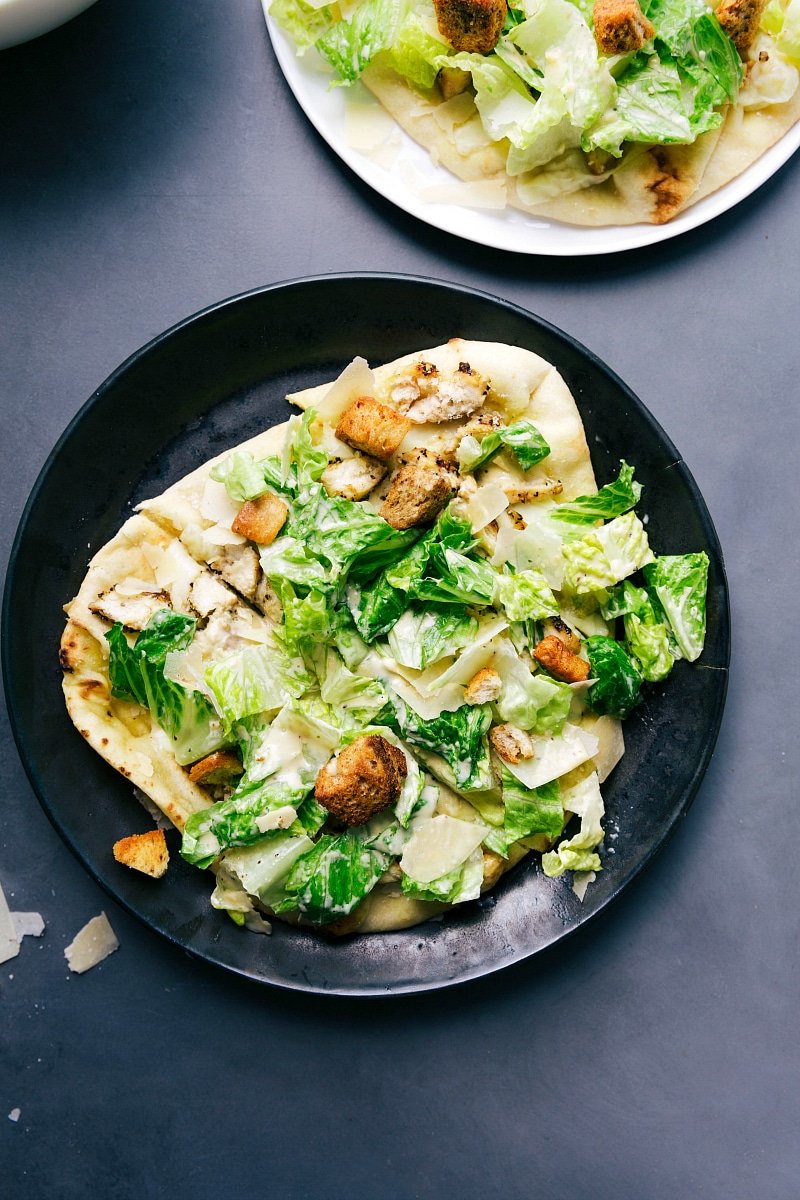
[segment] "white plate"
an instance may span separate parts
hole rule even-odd
[[[403,210],[434,227],[486,246],[523,253],[563,256],[602,254],[636,248],[664,241],[703,224],[736,205],[769,179],[800,146],[800,122],[738,177],[664,225],[645,224],[586,228],[535,217],[509,208],[491,210],[465,207],[454,203],[433,203],[420,193],[437,186],[452,188],[456,182],[448,170],[433,164],[425,151],[391,122],[370,93],[358,83],[354,88],[330,88],[332,75],[313,50],[298,58],[292,43],[267,14],[271,0],[262,0],[270,38],[283,74],[303,111],[330,147],[369,186]],[[376,123],[384,116],[388,135],[381,162],[352,145],[352,121],[347,112],[354,107],[374,112]]]

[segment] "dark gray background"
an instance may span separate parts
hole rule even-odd
[[[796,159],[734,212],[659,248],[581,261],[521,257],[472,246],[421,225],[371,193],[334,158],[301,114],[276,67],[257,0],[102,0],[60,32],[0,55],[0,351],[2,567],[29,489],[59,433],[100,381],[132,351],[178,319],[224,296],[279,279],[337,270],[398,270],[470,284],[511,299],[559,325],[601,355],[636,390],[678,445],[707,500],[726,554],[733,606],[734,656],[726,716],[715,758],[693,808],[665,852],[608,913],[553,953],[458,990],[385,1002],[352,1002],[259,990],[191,961],[127,915],[94,884],[53,832],[30,791],[4,720],[0,879],[15,909],[40,909],[48,930],[0,970],[0,1174],[11,1197],[445,1197],[713,1197],[788,1200],[800,1194],[798,1133],[798,786],[796,654],[798,377],[797,265],[800,260]],[[69,978],[61,950],[81,925],[104,907],[121,941],[121,950],[86,976]]]

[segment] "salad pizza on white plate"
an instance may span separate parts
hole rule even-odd
[[[659,558],[636,511],[641,492],[632,466],[622,461],[617,478],[597,487],[578,409],[557,369],[530,351],[498,343],[454,340],[373,369],[357,357],[334,382],[289,397],[303,412],[210,462],[140,508],[92,561],[79,593],[69,604],[61,651],[67,708],[80,733],[182,830],[182,857],[217,876],[211,903],[248,928],[267,932],[269,916],[346,933],[402,928],[477,897],[527,854],[538,854],[547,877],[568,873],[580,895],[603,866],[602,784],[625,751],[621,724],[650,684],[667,678],[677,658],[697,659],[704,641],[708,558],[701,548]],[[167,860],[154,832],[123,838],[114,851],[120,861],[158,876]]]
[[[309,4],[304,0],[272,0],[270,18],[293,44],[303,65],[293,72],[279,46],[279,59],[303,105],[340,154],[344,140],[385,167],[394,152],[393,180],[405,198],[397,201],[420,216],[424,201],[483,211],[484,224],[493,213],[525,213],[540,220],[530,238],[511,222],[506,230],[508,247],[568,253],[556,236],[547,236],[550,223],[596,229],[667,224],[698,204],[705,215],[682,222],[688,227],[735,203],[766,178],[796,146],[796,140],[763,171],[755,166],[799,122],[800,0],[722,0],[713,6],[694,0],[529,0],[508,6],[505,0],[365,0],[352,4]],[[355,96],[366,85],[395,123],[430,154],[431,171],[420,173],[412,157],[399,154],[395,138],[371,118],[363,129],[356,118],[365,108]],[[343,106],[339,92],[353,93],[353,103],[344,105],[345,138],[333,137],[325,119],[321,69],[333,86],[326,104],[333,114]],[[586,244],[588,252],[654,240],[645,234],[615,243]],[[469,231],[465,235],[503,245],[491,228]],[[725,199],[716,194],[744,176],[746,180]],[[440,179],[442,167],[456,177],[449,188]],[[390,195],[371,171],[368,180]]]

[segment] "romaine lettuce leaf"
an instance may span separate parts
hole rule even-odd
[[[240,883],[246,894],[257,897],[263,904],[273,908],[287,897],[283,884],[295,862],[314,847],[308,835],[283,832],[253,845],[227,850],[223,856],[223,864]]]
[[[559,612],[559,605],[543,574],[533,567],[515,574],[505,573],[497,576],[495,586],[495,604],[500,604],[511,623],[530,620],[542,620]]]
[[[471,643],[477,633],[478,623],[476,618],[468,615],[464,606],[443,606],[432,609],[414,604],[402,615],[389,632],[388,641],[389,648],[396,661],[406,667],[421,670],[445,657],[453,655]]]
[[[495,657],[495,665],[503,682],[503,689],[496,703],[496,709],[502,721],[509,722],[524,730],[539,734],[561,734],[574,696],[570,687],[540,672],[533,674],[508,643],[503,643]]]
[[[503,827],[492,828],[484,839],[484,846],[506,858],[510,849],[515,842],[538,833],[544,834],[552,840],[559,836],[564,826],[564,810],[561,800],[559,784],[556,780],[534,789],[528,789],[504,767],[502,771],[502,796],[505,809]]]
[[[339,835],[324,834],[310,851],[298,858],[285,881],[287,899],[276,907],[276,911],[283,912],[297,910],[308,919],[320,924],[328,923],[349,914],[369,893],[392,862],[391,855],[374,847],[367,846],[354,831],[349,830]]]
[[[246,646],[207,667],[205,678],[226,728],[230,730],[241,718],[279,709],[289,700],[301,696],[310,685],[311,680],[301,660],[289,657],[276,642]]]
[[[561,546],[565,565],[564,586],[578,596],[601,592],[630,575],[654,559],[643,524],[633,512],[628,512],[600,527],[593,529],[582,538],[566,542]]]
[[[414,581],[409,587],[409,595],[419,600],[437,603],[451,603],[455,601],[472,605],[488,605],[492,603],[496,573],[486,559],[468,556],[456,550],[438,543],[432,543],[429,550],[429,559],[426,575]]]
[[[109,645],[109,676],[113,696],[133,701],[149,709],[153,718],[169,737],[176,760],[181,766],[196,761],[230,741],[208,699],[200,692],[187,689],[165,677],[164,668],[167,654],[184,650],[192,642],[197,622],[192,618],[165,608],[156,612],[130,647],[121,624],[115,624],[105,635]]]
[[[552,520],[566,522],[575,525],[581,524],[594,525],[599,519],[608,520],[621,515],[635,506],[640,498],[642,489],[641,485],[634,480],[634,468],[623,460],[616,480],[604,486],[594,495],[580,496],[573,501],[557,505],[549,515]]]
[[[304,3],[303,0],[273,0],[269,12],[278,25],[288,33],[296,45],[299,55],[303,55],[315,42],[329,30],[336,20],[338,5],[330,4],[319,6]]]
[[[402,890],[404,894],[417,899],[452,904],[456,904],[479,898],[483,879],[484,863],[482,851],[478,847],[462,864],[446,874],[425,883],[419,883],[404,873],[402,877]]]
[[[444,41],[432,35],[430,27],[436,28],[435,14],[432,5],[422,4],[418,1],[418,7],[429,19],[426,26],[415,11],[407,13],[387,54],[387,60],[392,69],[418,87],[428,89],[433,88],[439,68],[436,61],[450,49]]]
[[[407,741],[439,754],[451,768],[458,787],[478,790],[492,787],[493,779],[486,735],[492,720],[491,706],[487,705],[477,706],[464,705],[452,712],[442,712],[438,717],[425,721],[396,695],[392,694],[383,715],[383,721]]]
[[[339,21],[323,34],[315,43],[318,51],[333,67],[343,85],[353,84],[377,54],[392,47],[405,18],[408,6],[406,0],[362,0],[349,19]]]
[[[652,682],[664,679],[671,671],[674,661],[667,627],[660,619],[647,592],[626,579],[611,595],[602,613],[608,620],[622,616],[624,622],[626,647],[636,668],[645,680]]]
[[[594,772],[569,788],[562,789],[561,800],[565,812],[570,812],[580,817],[580,829],[572,838],[562,841],[555,850],[544,854],[542,860],[544,874],[549,877],[558,877],[566,871],[598,871],[603,868],[595,849],[605,838],[601,822],[605,810],[597,776]]]
[[[458,453],[459,468],[463,472],[473,472],[486,465],[506,446],[512,451],[522,469],[527,471],[550,454],[550,448],[540,431],[530,420],[520,420],[509,426],[499,428],[489,433],[479,440],[471,435],[463,438],[459,444]]]
[[[285,783],[277,783],[267,780],[241,783],[229,798],[191,815],[184,828],[181,852],[182,857],[191,864],[203,868],[208,866],[222,851],[231,847],[251,844],[271,835],[262,828],[259,819],[280,809],[295,812],[307,789],[292,787]],[[289,826],[292,832],[303,833],[302,826],[293,819]]]
[[[590,663],[591,677],[595,681],[588,690],[588,701],[591,708],[599,714],[607,714],[624,719],[639,702],[642,678],[622,646],[612,638],[597,635],[586,639],[585,646]]]
[[[704,551],[674,556],[661,556],[643,568],[648,592],[657,598],[669,622],[675,638],[682,654],[688,661],[695,661],[701,653],[704,645],[706,625],[706,599],[709,564],[708,556]]]
[[[269,489],[265,476],[265,463],[256,461],[251,453],[244,451],[235,451],[210,470],[210,479],[223,484],[230,498],[237,503],[242,504],[263,494]]]

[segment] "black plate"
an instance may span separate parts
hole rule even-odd
[[[508,303],[458,287],[398,275],[326,276],[277,285],[219,303],[165,333],[126,361],[85,404],[55,447],[30,497],[13,547],[4,599],[2,652],[7,696],[17,744],[32,786],[55,827],[96,880],[133,914],[192,954],[258,981],[300,990],[371,995],[438,988],[493,971],[542,950],[591,919],[632,880],[666,839],[693,799],[713,750],[723,711],[729,656],[729,613],[722,555],[707,508],[680,456],[652,416],[624,384],[588,350],[544,321]],[[210,457],[290,415],[285,393],[329,380],[358,353],[376,364],[456,336],[513,343],[531,349],[557,366],[577,399],[599,480],[615,477],[621,456],[634,463],[645,490],[650,536],[660,554],[706,549],[711,559],[708,636],[701,665],[678,663],[666,685],[654,689],[626,723],[627,754],[603,788],[614,854],[605,854],[604,870],[579,904],[566,879],[547,880],[533,859],[519,864],[487,899],[455,909],[443,919],[407,931],[336,941],[276,923],[271,938],[244,933],[208,905],[212,879],[179,859],[177,834],[170,834],[171,865],[160,884],[118,866],[110,855],[113,841],[148,824],[129,784],[83,742],[63,708],[57,651],[64,620],[61,606],[77,591],[90,556],[113,535],[138,501],[157,493]]]

